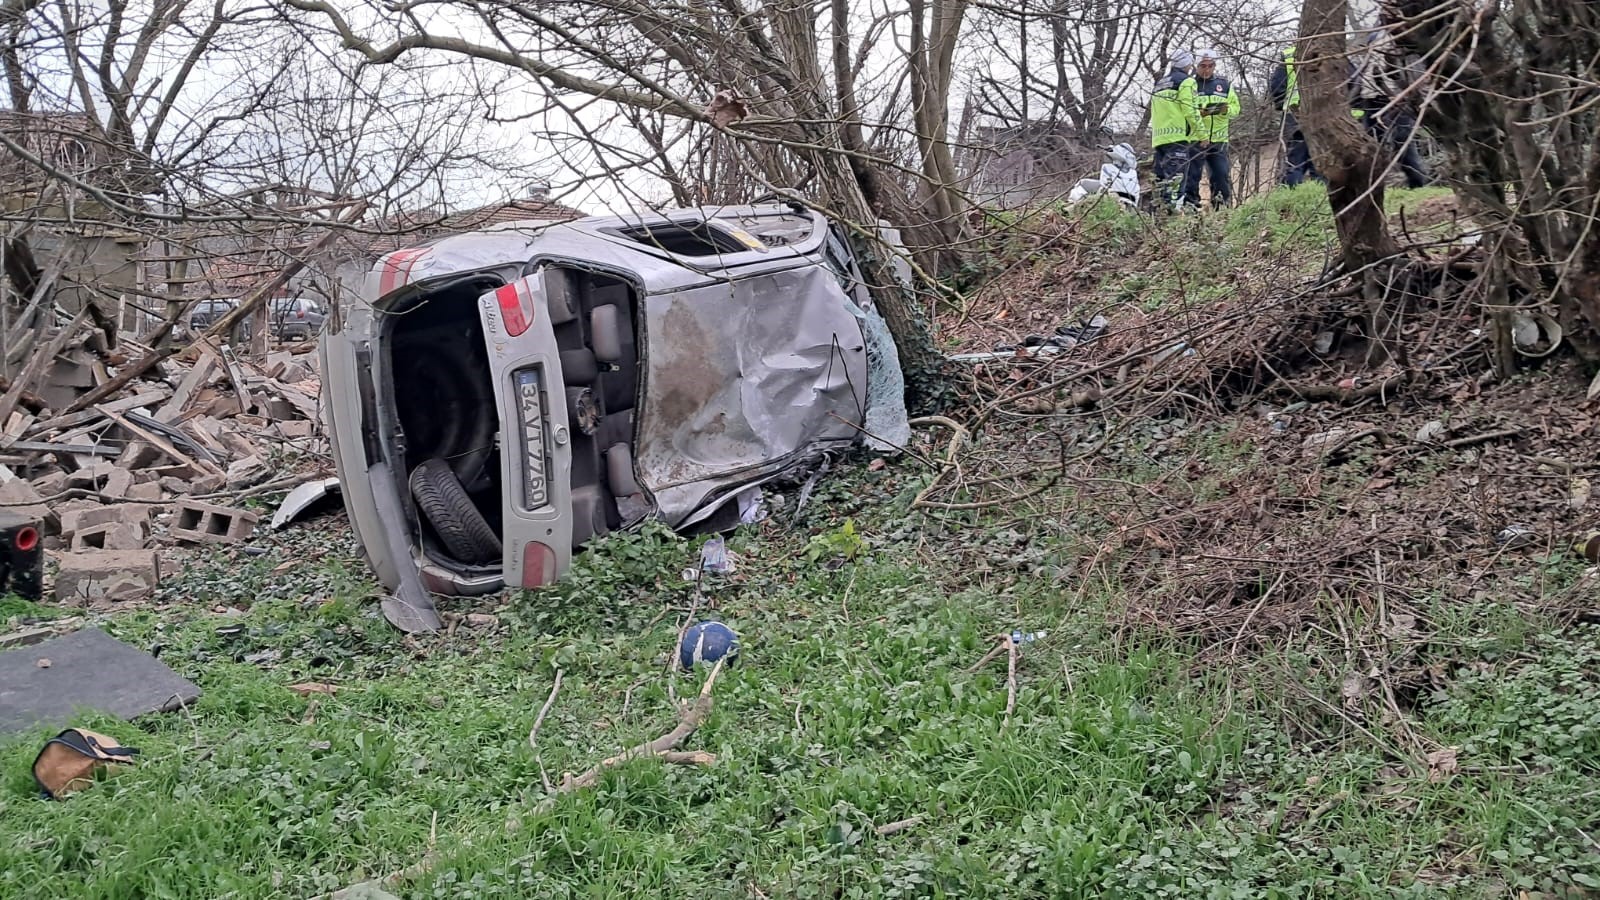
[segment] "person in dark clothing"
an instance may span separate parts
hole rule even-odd
[[[1230,81],[1216,72],[1218,55],[1217,51],[1206,49],[1197,54],[1196,74],[1192,78],[1200,128],[1187,172],[1184,191],[1186,203],[1197,208],[1200,204],[1200,185],[1203,175],[1209,179],[1212,205],[1221,208],[1232,202],[1231,165],[1229,153],[1230,122],[1241,112],[1240,100]]]
[[[1353,109],[1360,115],[1364,125],[1384,152],[1398,161],[1409,187],[1416,188],[1433,183],[1415,143],[1416,118],[1409,109],[1393,100],[1404,92],[1407,80],[1394,60],[1395,44],[1387,31],[1380,29],[1370,33],[1352,78]]]
[[[1287,186],[1297,186],[1309,178],[1322,180],[1313,165],[1307,143],[1296,118],[1300,98],[1294,46],[1282,50],[1281,60],[1269,79],[1269,92],[1277,108],[1283,111],[1281,137],[1284,155],[1284,169],[1280,181]]]

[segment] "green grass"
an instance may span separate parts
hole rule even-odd
[[[986,546],[1002,539],[1052,553],[1044,539],[906,521],[910,468],[825,481],[802,521],[742,530],[731,543],[741,567],[697,598],[680,576],[699,546],[659,528],[606,541],[558,588],[508,601],[497,634],[462,627],[453,634],[406,643],[373,614],[367,582],[342,538],[290,531],[259,557],[221,555],[192,567],[167,592],[181,606],[118,616],[107,627],[194,679],[205,693],[189,711],[126,723],[91,716],[81,721],[143,750],[140,763],[61,803],[39,800],[27,770],[46,728],[0,745],[0,897],[305,897],[400,869],[423,857],[436,827],[433,871],[395,889],[403,897],[1122,897],[1501,896],[1511,889],[1550,890],[1600,877],[1595,786],[1600,769],[1600,699],[1595,628],[1508,630],[1506,617],[1456,606],[1454,658],[1464,674],[1422,706],[1414,725],[1429,741],[1461,747],[1462,770],[1437,784],[1331,718],[1309,724],[1282,682],[1283,664],[1220,671],[1180,645],[1120,640],[1102,625],[1114,600],[1045,575],[979,573]],[[744,637],[743,661],[717,682],[715,712],[688,744],[718,755],[710,768],[632,761],[542,812],[542,768],[555,780],[673,726],[670,690],[690,696],[699,677],[662,671],[678,619],[693,605],[736,626]],[[1008,724],[1004,659],[969,674],[1000,630],[1047,630],[1020,659],[1017,704]],[[559,667],[565,681],[533,751],[526,737]],[[339,694],[305,699],[287,688],[307,679],[339,685]],[[919,824],[887,837],[875,828],[915,816]],[[1309,675],[1305,688],[1336,697],[1337,685]],[[248,603],[243,618],[210,610]]]

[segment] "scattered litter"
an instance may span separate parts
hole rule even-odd
[[[1563,327],[1552,317],[1543,313],[1533,313],[1519,312],[1512,316],[1512,343],[1516,353],[1529,358],[1540,358],[1551,355],[1563,342]]]
[[[702,546],[701,553],[700,571],[716,574],[729,574],[733,572],[735,567],[722,537],[718,536],[710,539]]]
[[[22,598],[36,601],[41,599],[43,586],[43,555],[40,548],[41,523],[39,518],[0,506],[0,596],[14,594]],[[28,486],[16,481],[22,488]]]
[[[758,523],[767,517],[762,490],[758,487],[750,487],[739,493],[736,498],[739,506],[739,520],[741,524],[749,525]]]
[[[1104,335],[1110,322],[1103,316],[1097,315],[1086,321],[1081,321],[1075,324],[1059,326],[1056,330],[1057,337],[1051,341],[1067,349],[1082,344],[1088,343]]]
[[[697,622],[686,628],[678,649],[679,665],[686,671],[692,670],[696,664],[724,661],[731,663],[738,657],[740,651],[739,638],[735,631],[722,622]]]
[[[812,473],[802,485],[797,495],[795,510],[791,522],[798,521],[817,484],[830,468],[830,461],[825,460],[816,472]]]
[[[499,626],[499,620],[497,616],[491,614],[475,613],[469,613],[463,618],[468,627],[477,628],[493,628]]]
[[[1580,537],[1573,543],[1573,550],[1590,563],[1600,563],[1600,531],[1594,531]]]
[[[139,750],[120,745],[115,739],[86,729],[68,728],[49,740],[36,757],[32,769],[36,782],[45,796],[51,799],[61,799],[75,792],[93,785],[97,772],[104,770],[109,774],[118,766],[132,765]]]
[[[1046,637],[1048,633],[1044,631],[1034,632],[1025,632],[1018,630],[1014,630],[1010,635],[1010,639],[1013,644],[1021,647],[1033,643]]]
[[[281,659],[282,655],[282,651],[277,649],[267,649],[246,654],[242,657],[242,661],[248,664],[258,665],[275,662]]]
[[[1588,478],[1579,477],[1571,480],[1569,487],[1569,505],[1576,510],[1580,510],[1586,507],[1592,497],[1592,484]]]
[[[320,500],[340,491],[340,484],[337,478],[321,478],[303,483],[292,489],[280,504],[271,521],[270,526],[272,530],[278,530],[286,526],[317,505]]]
[[[317,682],[304,682],[287,686],[289,690],[301,696],[309,696],[314,694],[327,695],[335,695],[338,690],[338,686]]]
[[[1179,341],[1157,353],[1151,360],[1153,365],[1159,365],[1178,356],[1193,357],[1197,355],[1195,349],[1191,347],[1185,342]]]
[[[1415,443],[1434,443],[1440,440],[1448,433],[1448,429],[1442,421],[1435,419],[1426,423],[1418,429],[1414,436]]]
[[[1532,529],[1522,525],[1513,524],[1501,530],[1496,536],[1495,543],[1506,550],[1522,549],[1538,543],[1538,534]]]
[[[1325,330],[1318,333],[1315,339],[1313,348],[1315,353],[1319,355],[1324,355],[1330,352],[1335,338],[1334,332],[1330,330]]]

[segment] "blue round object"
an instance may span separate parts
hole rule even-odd
[[[738,635],[728,626],[720,622],[696,622],[685,631],[678,650],[679,662],[685,671],[691,670],[699,663],[713,664],[720,660],[725,660],[731,664],[740,652]]]

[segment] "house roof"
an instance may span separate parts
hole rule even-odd
[[[485,206],[453,214],[445,214],[433,209],[401,213],[375,222],[361,234],[367,239],[363,248],[366,255],[374,259],[396,250],[412,247],[449,235],[478,230],[494,225],[516,221],[562,222],[584,217],[583,212],[545,198],[533,197]],[[350,243],[360,244],[358,237]]]
[[[524,198],[450,214],[432,210],[404,212],[339,232],[328,250],[337,259],[370,263],[393,251],[418,246],[443,237],[516,221],[561,222],[583,217],[583,212],[545,198]],[[281,231],[241,242],[234,236],[235,247],[217,247],[203,259],[183,289],[186,296],[241,296],[280,270],[291,244],[303,245],[314,239],[316,226],[296,229],[293,235]]]

